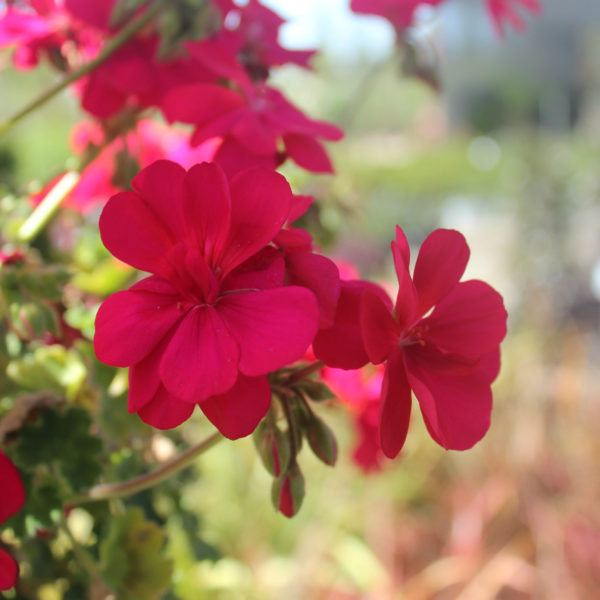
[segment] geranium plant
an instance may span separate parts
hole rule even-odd
[[[172,564],[163,554],[165,532],[128,498],[160,486],[176,486],[191,474],[184,468],[218,441],[254,435],[256,450],[273,479],[272,496],[275,509],[289,518],[299,512],[306,489],[299,454],[304,442],[325,465],[334,466],[338,454],[335,432],[319,406],[324,401],[354,415],[360,437],[353,458],[368,473],[401,453],[408,431],[414,393],[431,437],[444,448],[465,451],[486,435],[492,410],[491,384],[500,370],[499,346],[507,330],[502,297],[484,281],[460,281],[470,254],[466,239],[457,231],[438,228],[423,241],[411,274],[411,249],[400,224],[388,234],[397,278],[394,301],[380,284],[361,279],[348,265],[337,264],[315,245],[305,217],[321,201],[292,188],[278,169],[288,161],[314,174],[335,172],[327,146],[344,138],[341,127],[309,117],[269,81],[272,68],[290,63],[309,70],[314,51],[290,51],[277,42],[283,18],[256,0],[11,0],[0,8],[0,45],[18,70],[36,69],[42,63],[60,72],[58,82],[0,124],[1,135],[67,87],[86,116],[70,135],[73,157],[61,173],[39,174],[43,184],[34,193],[5,189],[12,199],[2,217],[0,264],[3,393],[0,399],[0,520],[7,533],[0,549],[0,588],[19,598],[37,598],[42,585],[61,579],[65,598],[83,598],[100,590],[124,599],[156,598],[170,586]],[[154,431],[167,431],[174,446],[182,446],[179,432],[197,409],[213,433],[152,469]],[[378,15],[392,21],[400,42],[415,18],[415,0],[351,1],[355,13]],[[542,7],[536,0],[484,0],[496,28],[522,26],[521,8],[536,14]],[[94,543],[83,546],[69,528],[69,514],[81,506],[90,510]]]

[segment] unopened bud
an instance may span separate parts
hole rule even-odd
[[[336,463],[337,457],[337,444],[335,436],[332,430],[318,417],[313,415],[305,422],[305,435],[312,450],[319,459],[328,465],[332,466]]]
[[[322,401],[329,400],[335,397],[333,393],[324,382],[316,380],[303,380],[299,385],[303,392],[313,401]]]
[[[277,477],[286,470],[290,460],[291,452],[290,443],[288,437],[275,426],[270,425],[267,421],[263,421],[257,429],[254,435],[255,446],[264,465],[268,472]]]
[[[272,487],[272,501],[275,508],[284,515],[289,518],[293,517],[300,509],[305,493],[304,478],[298,466],[294,462],[284,475],[274,480]]]
[[[24,340],[30,340],[39,338],[46,332],[55,326],[55,321],[52,313],[50,309],[40,304],[30,302],[23,304],[11,303],[10,310],[11,322],[17,334]]]

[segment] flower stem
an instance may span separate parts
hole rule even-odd
[[[0,124],[0,136],[6,133],[13,125],[45,103],[70,85],[93,70],[104,62],[152,20],[169,3],[158,1],[152,5],[138,18],[134,20],[106,43],[97,57],[72,72],[49,88],[19,111]]]
[[[302,380],[306,378],[313,373],[318,372],[326,366],[322,361],[316,361],[316,362],[290,374],[288,378],[282,383],[286,386],[297,382]]]
[[[22,241],[31,241],[42,230],[52,217],[64,199],[72,191],[79,181],[81,174],[80,170],[72,170],[66,172],[51,189],[41,202],[18,230],[18,238]]]
[[[102,484],[93,487],[74,499],[68,504],[75,505],[121,497],[129,496],[154,486],[168,478],[172,475],[192,464],[197,457],[209,449],[224,438],[218,431],[210,436],[154,470],[138,477],[122,482]]]

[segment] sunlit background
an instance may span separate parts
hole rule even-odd
[[[336,166],[336,176],[314,176],[287,165],[284,171],[297,191],[314,194],[323,204],[314,218],[318,242],[330,254],[356,263],[364,277],[393,281],[389,242],[398,223],[416,248],[436,226],[457,228],[465,234],[473,253],[466,276],[487,280],[503,293],[509,313],[509,333],[503,345],[503,369],[495,387],[495,405],[490,433],[471,452],[446,452],[429,438],[416,409],[403,455],[376,474],[364,475],[350,460],[356,433],[350,418],[333,404],[320,412],[339,431],[340,455],[337,467],[327,468],[304,449],[300,458],[307,482],[306,498],[300,514],[290,521],[273,511],[269,496],[270,480],[248,439],[219,445],[202,458],[177,497],[168,493],[153,510],[165,516],[177,501],[198,515],[196,547],[184,533],[189,525],[169,517],[169,551],[176,560],[175,594],[181,599],[248,600],[448,600],[594,599],[600,597],[600,247],[600,3],[592,0],[543,0],[544,15],[528,21],[528,32],[496,37],[479,0],[450,1],[440,12],[424,10],[407,59],[396,52],[393,29],[381,19],[351,15],[344,0],[263,0],[292,22],[284,28],[282,41],[292,47],[318,47],[321,51],[312,73],[289,67],[276,73],[273,81],[313,117],[332,121],[347,130],[346,140],[329,146]],[[4,170],[20,183],[59,169],[69,155],[68,130],[80,117],[67,94],[21,124],[0,146]],[[40,72],[24,74],[4,72],[0,81],[0,114],[5,115],[40,87]],[[195,441],[209,429],[200,421],[182,429],[187,441]]]

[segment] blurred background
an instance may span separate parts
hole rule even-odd
[[[354,262],[364,278],[394,281],[389,244],[398,223],[415,249],[436,226],[457,228],[465,234],[472,251],[467,277],[487,280],[503,294],[509,314],[509,333],[503,345],[503,368],[496,385],[491,432],[473,449],[463,453],[446,452],[430,439],[416,409],[403,456],[383,464],[382,472],[363,474],[351,459],[357,433],[351,416],[332,404],[320,412],[339,434],[340,454],[337,467],[329,469],[304,450],[300,458],[308,489],[301,513],[289,521],[272,510],[269,497],[270,480],[248,439],[216,446],[183,481],[177,495],[165,492],[152,508],[167,521],[170,538],[168,551],[176,560],[173,598],[223,600],[387,600],[600,599],[600,212],[600,4],[592,0],[542,0],[544,15],[529,19],[527,32],[496,36],[479,0],[453,0],[436,12],[424,10],[420,25],[399,53],[391,26],[381,19],[351,15],[343,1],[264,1],[292,21],[283,31],[283,42],[292,47],[320,48],[313,73],[285,67],[272,80],[313,117],[334,121],[348,132],[342,142],[329,146],[337,169],[334,177],[314,176],[286,164],[283,170],[297,191],[317,196],[321,208],[310,215],[318,242],[329,255]],[[5,186],[20,186],[50,172],[58,172],[69,156],[68,132],[81,117],[67,94],[23,122],[0,143],[0,174]],[[0,80],[0,115],[5,116],[53,77],[50,72],[16,73],[4,68]],[[190,526],[172,510],[176,502],[196,516],[194,544],[185,533]],[[201,420],[183,428],[181,435],[191,443],[209,430]],[[9,54],[0,57],[7,68]]]

